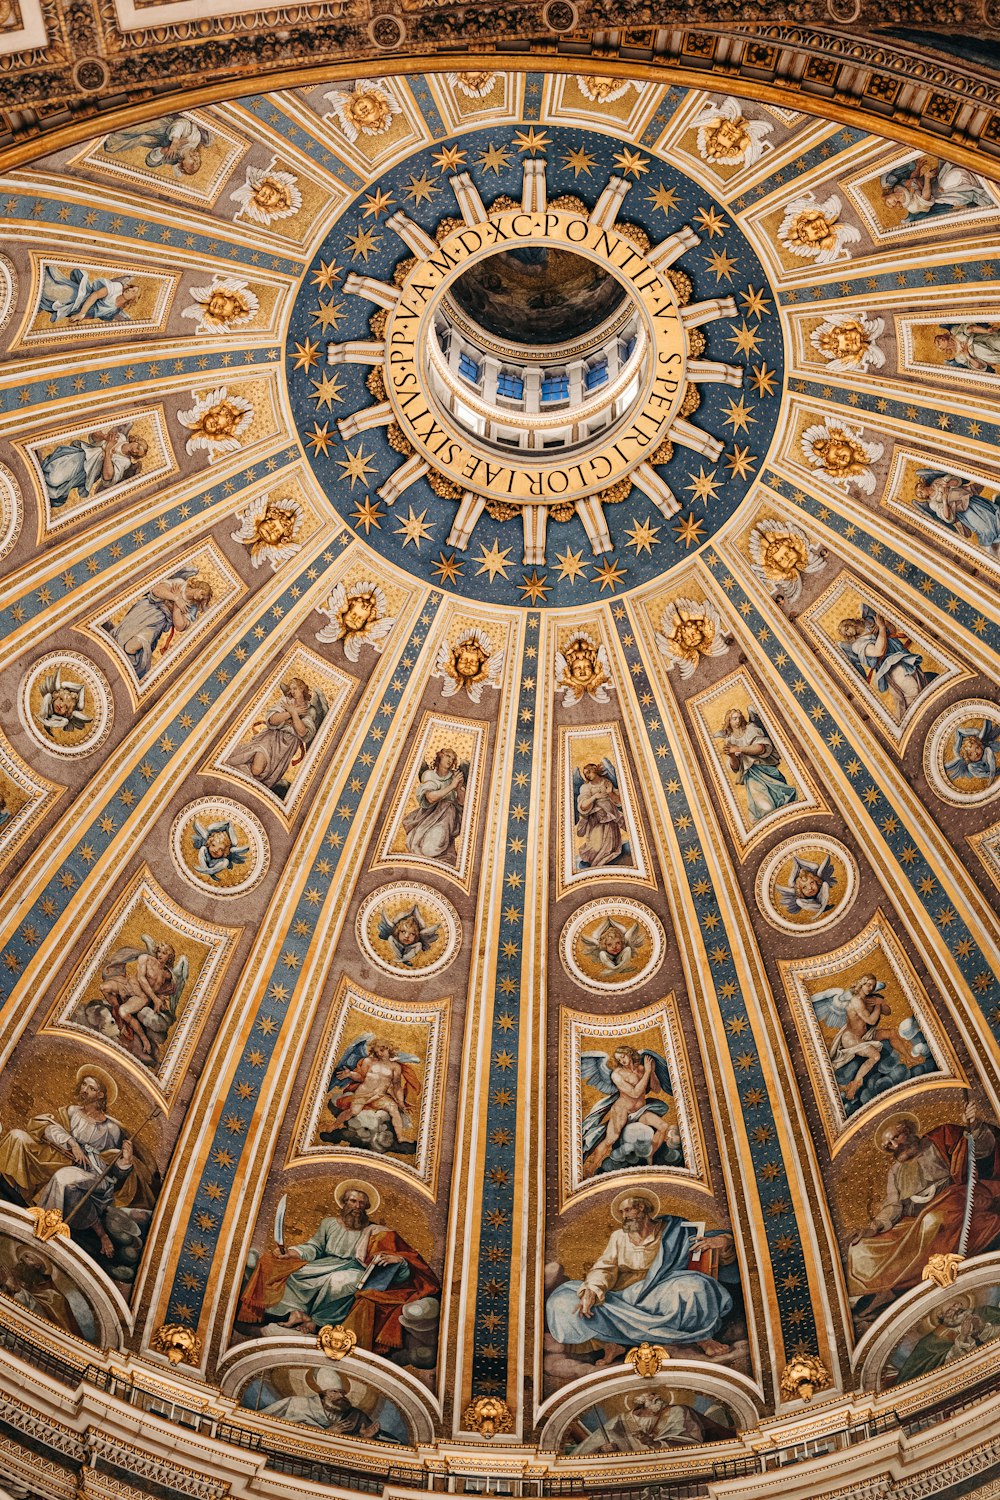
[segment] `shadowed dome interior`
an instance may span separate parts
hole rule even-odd
[[[579,339],[605,322],[621,305],[627,294],[624,284],[594,261],[561,248],[542,245],[522,247],[498,253],[474,264],[453,283],[449,292],[463,312],[487,332],[510,343],[536,347],[563,344]]]

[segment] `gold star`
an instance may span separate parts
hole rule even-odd
[[[595,158],[591,156],[582,147],[575,150],[571,150],[563,157],[563,165],[565,169],[573,169],[574,179],[578,178],[581,172],[591,175],[591,169],[594,164]]]
[[[480,564],[477,570],[477,576],[487,572],[491,583],[497,573],[506,580],[507,576],[507,568],[511,565],[508,561],[511,548],[499,550],[498,539],[495,539],[488,551],[484,545],[480,544],[480,556],[477,560]]]
[[[651,193],[647,194],[647,202],[651,203],[654,209],[660,209],[666,214],[673,210],[677,205],[678,197],[677,191],[672,188],[665,188],[661,182]]]
[[[774,393],[774,386],[775,372],[769,369],[763,360],[760,366],[754,366],[752,372],[752,382],[755,386],[759,395],[766,396]]]
[[[373,503],[367,495],[363,501],[356,505],[353,516],[354,524],[359,527],[364,526],[367,536],[372,528],[380,529],[380,522],[384,514],[379,510],[377,502]]]
[[[696,500],[700,500],[704,503],[711,499],[716,498],[716,491],[720,482],[715,477],[714,468],[709,474],[705,473],[703,466],[699,465],[699,476],[685,487],[692,491]]]
[[[757,420],[752,414],[752,408],[747,407],[742,393],[738,402],[730,399],[728,403],[728,414],[724,420],[726,425],[732,425],[734,432],[742,430],[748,432],[748,426]]]
[[[294,368],[309,371],[313,364],[318,363],[319,353],[319,344],[311,341],[308,337],[301,343],[297,343],[295,347],[295,361]]]
[[[734,344],[740,352],[746,355],[759,352],[759,331],[750,330],[744,317],[741,327],[735,330],[728,341]]]
[[[421,541],[430,537],[431,527],[425,524],[426,508],[421,512],[419,517],[415,515],[412,505],[410,505],[408,515],[401,525],[395,528],[396,533],[404,536],[403,549],[412,541],[419,553]]]
[[[456,145],[444,148],[432,157],[432,160],[441,172],[456,171],[466,160],[467,153],[461,150]]]
[[[586,577],[586,570],[587,564],[582,563],[582,551],[573,552],[567,547],[566,553],[558,555],[556,559],[559,570],[559,578],[573,582],[579,577]]]
[[[311,282],[321,290],[332,290],[334,282],[342,269],[333,261],[321,261],[319,269],[312,274]]]
[[[628,544],[633,547],[637,555],[642,551],[651,554],[652,546],[658,544],[658,537],[659,527],[651,526],[649,515],[642,524],[637,522],[627,530]]]
[[[626,570],[619,568],[617,560],[613,558],[609,558],[603,563],[595,567],[595,581],[600,581],[602,593],[607,587],[613,593],[617,585],[623,581],[626,575]]]
[[[769,313],[771,308],[770,299],[766,297],[763,288],[758,290],[748,285],[746,292],[740,295],[740,300],[743,305],[744,313],[748,316],[753,316],[759,319]]]
[[[700,534],[703,527],[703,521],[690,515],[681,520],[675,528],[675,534],[679,541],[684,541],[686,548],[700,540]]]
[[[716,285],[724,277],[730,282],[732,278],[732,272],[736,266],[736,262],[724,249],[719,251],[713,251],[705,262],[709,270],[714,271],[716,278]]]
[[[477,164],[482,170],[490,170],[499,176],[501,170],[506,168],[510,164],[511,158],[505,147],[497,147],[491,142],[483,153],[478,159]]]
[[[441,191],[440,187],[434,184],[426,172],[419,177],[413,175],[409,176],[409,184],[406,196],[413,199],[415,205],[419,205],[423,201],[430,201],[433,195]]]
[[[533,125],[526,131],[515,132],[513,142],[519,152],[529,152],[533,154],[548,147],[550,143],[548,138],[543,131],[536,132]]]
[[[349,448],[345,448],[347,459],[336,461],[345,471],[342,477],[345,481],[349,477],[352,491],[356,481],[366,482],[369,470],[374,467],[374,454],[365,455],[363,451],[363,445],[359,444],[357,454],[352,454]]]
[[[314,422],[313,431],[307,435],[307,444],[312,447],[315,454],[327,456],[330,444],[336,442],[337,434],[329,430],[328,423],[325,422],[321,430],[317,422]]]
[[[390,194],[384,193],[380,187],[374,193],[367,195],[364,201],[364,216],[373,216],[377,219],[388,207],[394,200]]]
[[[640,152],[625,148],[620,152],[616,153],[613,158],[614,163],[625,176],[633,175],[637,177],[648,171],[648,159],[642,156]]]
[[[381,238],[375,235],[373,231],[360,229],[353,235],[347,236],[347,241],[352,250],[352,259],[362,258],[366,263],[374,249],[381,244]]]
[[[455,584],[462,575],[462,566],[457,560],[454,551],[448,556],[442,551],[436,561],[432,563],[432,569],[443,583]]]
[[[312,381],[313,390],[309,398],[317,402],[318,407],[330,407],[334,401],[341,403],[344,385],[338,376],[330,376],[323,374],[318,381]]]
[[[331,326],[336,330],[340,322],[346,315],[343,303],[324,303],[320,302],[315,310],[312,321],[320,324],[324,332]]]
[[[757,460],[755,456],[750,454],[748,446],[742,448],[738,445],[734,444],[733,454],[726,457],[726,462],[730,469],[733,476],[743,479],[749,477],[749,470],[756,464]]]
[[[547,575],[543,573],[539,579],[537,569],[533,569],[531,576],[522,575],[521,594],[522,598],[534,605],[538,603],[539,599],[544,600],[547,593],[551,587],[546,582]]]
[[[710,239],[723,232],[725,224],[724,216],[713,207],[707,209],[701,208],[695,213],[694,219],[699,228],[706,232]]]

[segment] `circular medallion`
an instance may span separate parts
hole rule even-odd
[[[342,521],[385,559],[428,584],[472,599],[519,606],[576,606],[638,587],[688,558],[733,514],[762,468],[776,428],[783,377],[783,340],[774,295],[759,257],[723,204],[676,167],[593,129],[513,124],[476,131],[416,151],[364,184],[329,232],[302,283],[289,326],[285,368],[291,404],[313,472]]]
[[[66,756],[81,756],[93,753],[106,738],[113,720],[113,701],[108,681],[98,667],[87,659],[72,652],[57,652],[45,656],[35,663],[22,679],[19,695],[19,712],[22,723],[37,744],[50,753]]]
[[[258,818],[238,803],[225,798],[211,798],[191,803],[175,818],[171,831],[171,853],[176,867],[185,880],[195,888],[225,898],[244,894],[258,884],[267,872],[270,856],[266,831]]]
[[[846,915],[857,894],[858,866],[851,852],[837,840],[818,834],[805,834],[789,838],[775,848],[759,870],[756,885],[757,902],[763,915],[775,927],[785,932],[810,933],[820,931],[833,925]]]
[[[359,944],[366,955],[377,968],[398,978],[424,980],[440,972],[452,962],[461,947],[462,927],[458,913],[446,898],[424,885],[395,882],[369,894],[362,903],[356,919],[356,933]]]
[[[924,771],[930,785],[942,800],[957,806],[984,803],[1000,793],[1000,705],[976,698],[953,705],[938,718],[929,730],[924,747]]]
[[[13,476],[7,468],[0,463],[0,558],[6,557],[15,544],[19,535],[22,521],[22,508],[19,488]]]
[[[662,963],[666,945],[664,929],[656,915],[643,904],[624,898],[600,898],[587,903],[567,920],[560,938],[560,957],[567,974],[579,984],[592,991],[620,993],[636,988],[650,979]]]

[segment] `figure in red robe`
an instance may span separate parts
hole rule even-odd
[[[302,1244],[262,1253],[249,1279],[240,1302],[238,1321],[249,1325],[269,1321],[310,1335],[323,1325],[344,1325],[357,1335],[359,1345],[389,1357],[403,1346],[404,1332],[401,1315],[406,1305],[440,1295],[440,1281],[421,1256],[394,1231],[371,1220],[379,1205],[378,1192],[367,1183],[342,1182],[335,1191],[336,1215],[322,1219],[315,1233]]]

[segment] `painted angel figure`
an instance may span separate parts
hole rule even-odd
[[[644,944],[644,937],[640,924],[636,922],[626,925],[609,917],[593,938],[582,933],[580,940],[583,949],[607,971],[625,971],[635,958],[639,957]]]
[[[739,101],[730,96],[719,101],[713,100],[706,104],[692,122],[698,131],[697,139],[698,151],[703,160],[723,165],[752,165],[767,151],[774,148],[766,138],[775,128],[769,121],[747,119]]]
[[[396,1150],[408,1136],[413,1124],[411,1111],[422,1090],[421,1080],[415,1069],[424,1061],[416,1055],[401,1051],[388,1041],[367,1031],[351,1043],[334,1065],[326,1102],[334,1118],[336,1132],[344,1131],[351,1143],[382,1152]]]
[[[56,264],[48,263],[43,266],[38,306],[38,312],[48,314],[50,323],[97,321],[102,322],[129,321],[129,309],[140,299],[141,290],[138,284],[126,276],[118,278],[107,275],[94,275],[77,266],[64,270]]]
[[[963,538],[972,540],[996,554],[1000,554],[1000,506],[996,493],[989,493],[984,485],[946,471],[929,469],[918,471],[914,484],[915,506]]]
[[[600,704],[608,703],[614,686],[606,647],[581,630],[562,650],[557,650],[555,656],[555,691],[562,694],[562,707],[572,707],[587,697]]]
[[[849,987],[836,987],[809,995],[816,1017],[836,1033],[829,1045],[830,1062],[835,1074],[849,1073],[846,1079],[837,1078],[838,1088],[846,1104],[852,1104],[870,1076],[874,1074],[866,1092],[869,1098],[912,1076],[914,1070],[925,1071],[928,1060],[933,1067],[930,1050],[915,1018],[911,1015],[895,1026],[888,1022],[892,1006],[882,998],[886,984],[872,973],[864,973]]]
[[[615,766],[606,756],[600,763],[588,762],[580,768],[574,767],[572,780],[574,805],[576,810],[575,832],[578,840],[577,865],[579,869],[591,869],[612,864],[627,850],[627,829]]]
[[[944,357],[946,363],[956,367],[996,374],[1000,369],[1000,321],[965,321],[953,323],[943,323],[939,332],[934,335],[934,344]]]
[[[396,617],[389,615],[386,597],[381,587],[374,581],[365,580],[349,584],[339,582],[332,592],[326,606],[321,606],[318,612],[326,616],[330,623],[315,634],[318,642],[325,643],[342,641],[345,657],[354,664],[358,661],[362,644],[367,644],[378,654],[383,650],[388,636],[396,622]]]
[[[816,863],[804,860],[796,854],[793,858],[789,884],[776,886],[776,891],[785,910],[792,916],[805,912],[813,921],[824,914],[831,906],[831,891],[836,882],[833,863],[828,855]]]
[[[727,713],[722,728],[716,736],[722,743],[723,753],[731,771],[738,777],[744,788],[750,822],[754,823],[798,799],[797,789],[787,781],[780,767],[780,754],[757,711],[749,705],[746,712],[734,708]]]
[[[980,782],[987,786],[995,780],[1000,772],[1000,725],[984,717],[981,721],[968,722],[957,726],[953,732],[951,757],[945,762],[944,769],[950,780],[956,782],[967,780]]]
[[[923,155],[892,168],[879,179],[885,204],[904,209],[906,221],[926,216],[963,210],[992,208],[993,201],[984,180],[966,168],[930,156]]]
[[[250,846],[237,844],[237,836],[230,820],[212,822],[206,826],[194,820],[192,844],[197,851],[196,869],[198,873],[216,881],[222,873],[245,863]]]
[[[620,1045],[609,1060],[607,1053],[595,1051],[580,1054],[581,1080],[604,1095],[584,1117],[582,1129],[583,1178],[592,1178],[610,1162],[609,1170],[622,1167],[683,1164],[683,1153],[679,1129],[668,1121],[669,1105],[656,1094],[672,1096],[673,1086],[666,1060],[660,1053]]]
[[[442,680],[442,697],[451,697],[464,690],[473,703],[480,703],[483,689],[487,686],[495,690],[501,688],[505,654],[503,649],[495,650],[491,638],[481,629],[475,628],[465,632],[456,645],[452,646],[447,639],[441,642],[432,675]]]
[[[842,207],[841,200],[833,193],[821,203],[811,190],[787,203],[778,232],[778,239],[786,250],[797,257],[814,260],[819,266],[850,258],[851,251],[846,247],[861,240],[861,233],[857,227],[839,222]]]
[[[108,492],[116,486],[137,475],[148,452],[148,442],[127,426],[94,431],[55,446],[40,461],[46,497],[52,508],[65,504],[75,489],[79,500],[89,499],[100,493]]]
[[[64,675],[61,667],[42,678],[41,688],[42,694],[40,715],[37,720],[51,737],[58,731],[73,731],[81,729],[92,722],[92,716],[87,714],[86,687],[83,682],[74,682]]]
[[[138,125],[114,131],[105,137],[103,149],[109,154],[118,155],[131,150],[145,150],[145,165],[151,169],[167,168],[176,176],[194,176],[201,169],[204,149],[211,141],[210,131],[191,117],[178,113],[171,113]]]
[[[926,667],[922,656],[902,629],[867,603],[862,606],[861,617],[844,618],[838,622],[839,649],[852,668],[876,691],[886,693],[892,702],[896,717],[900,722],[916,703],[920,695],[938,674]]]
[[[248,774],[281,798],[286,794],[295,771],[302,762],[328,711],[327,700],[319,688],[298,675],[291,675],[287,681],[280,684],[280,697],[265,710],[263,721],[255,723],[250,738],[230,752],[227,764]]]
[[[170,943],[142,934],[143,949],[127,946],[112,951],[102,965],[100,991],[118,1029],[118,1040],[130,1051],[148,1065],[155,1065],[169,1032],[176,1019],[180,1001],[189,977],[189,963],[186,954],[178,955]]]
[[[417,903],[392,919],[383,908],[379,913],[378,926],[378,937],[389,944],[400,963],[410,966],[416,956],[427,951],[437,939],[440,931],[440,925],[427,926]]]

